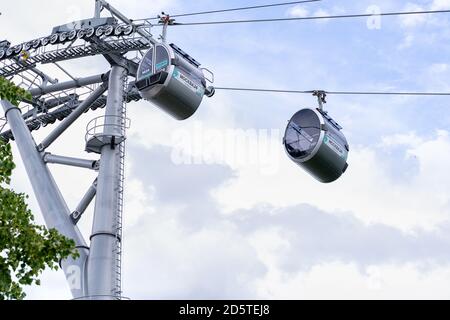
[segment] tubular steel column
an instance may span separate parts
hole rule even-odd
[[[6,117],[13,133],[18,148],[30,181],[42,213],[48,228],[54,228],[67,237],[74,240],[80,253],[80,257],[77,260],[69,259],[62,262],[62,267],[68,280],[73,297],[76,299],[84,296],[86,284],[85,273],[85,268],[89,249],[86,244],[79,230],[73,223],[70,217],[70,212],[52,176],[41,155],[37,150],[36,144],[25,122],[22,117],[20,109],[14,106],[7,101],[2,100],[0,102],[4,109]]]
[[[91,299],[112,299],[119,298],[119,294],[116,289],[116,273],[120,271],[117,266],[117,257],[119,253],[117,247],[117,236],[117,218],[120,213],[121,185],[120,171],[121,165],[121,148],[115,141],[115,137],[124,136],[122,131],[124,120],[124,87],[127,71],[124,67],[113,65],[109,80],[109,89],[106,110],[104,131],[102,135],[111,137],[111,142],[102,147],[98,180],[93,227],[91,239],[91,249],[88,264],[88,294]]]

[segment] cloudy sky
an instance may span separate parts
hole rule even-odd
[[[307,95],[219,92],[214,98],[205,100],[197,114],[186,122],[177,122],[146,102],[129,104],[128,111],[132,124],[128,141],[124,247],[124,294],[134,299],[316,299],[349,299],[450,298],[450,169],[450,105],[447,97],[329,96],[326,108],[343,127],[351,147],[348,171],[338,182],[328,185],[320,184],[287,159],[281,141],[287,121],[298,109],[316,106],[315,98]],[[375,21],[363,19],[185,27],[172,27],[169,32],[170,39],[215,73],[216,86],[275,88],[299,90],[392,91],[449,91],[450,15],[390,17]],[[93,1],[18,0],[1,4],[0,29],[4,38],[16,43],[49,34],[53,26],[93,14]],[[293,17],[334,14],[364,13],[369,9],[384,12],[410,10],[450,9],[450,0],[382,1],[378,0],[340,1],[323,0],[319,3],[226,14],[180,18],[178,22],[249,18]],[[112,4],[132,18],[151,17],[163,10],[173,14],[249,5],[249,1],[111,0]],[[72,169],[51,167],[69,205],[72,209],[95,177],[92,173]],[[51,148],[53,153],[93,158],[83,154],[85,125],[97,114],[86,115]],[[45,272],[41,286],[27,289],[29,299],[69,299],[70,295],[62,273]],[[63,64],[76,75],[85,76],[107,71],[109,66],[99,57]],[[31,193],[31,189],[16,151],[17,167],[14,177],[15,190]],[[80,224],[88,239],[92,218],[92,208]],[[230,143],[241,132],[254,137],[238,144]],[[30,202],[38,221],[42,221],[36,202],[32,197]],[[35,134],[39,141],[49,132],[47,128]],[[250,4],[264,4],[270,2],[260,0]]]

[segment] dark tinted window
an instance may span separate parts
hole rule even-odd
[[[167,68],[170,64],[170,60],[169,55],[166,49],[162,46],[157,46],[156,51],[156,72],[154,73],[157,73],[161,71],[166,71]]]
[[[150,49],[146,54],[143,59],[140,66],[138,78],[139,80],[142,79],[149,77],[153,74],[153,62],[152,64],[153,58],[153,49]]]
[[[314,111],[309,109],[299,111],[297,114],[296,113],[289,123],[286,131],[285,142],[287,150],[292,157],[297,158],[304,158],[310,155],[316,146],[319,140],[321,131],[320,124],[320,119]]]

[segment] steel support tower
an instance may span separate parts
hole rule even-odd
[[[0,120],[0,136],[6,141],[15,140],[41,211],[48,228],[55,228],[64,235],[74,240],[80,255],[78,259],[67,259],[61,263],[74,299],[111,300],[122,299],[121,277],[122,249],[122,228],[124,169],[126,131],[130,124],[126,116],[126,103],[142,99],[134,86],[138,60],[142,58],[142,50],[147,50],[157,43],[150,32],[151,24],[145,21],[140,24],[135,24],[104,0],[95,0],[95,17],[54,28],[51,35],[14,46],[6,42],[0,42],[0,76],[18,82],[33,95],[33,102],[16,108],[7,101],[0,101],[6,116]],[[98,172],[98,176],[74,210],[69,209],[50,171],[48,164],[68,165]],[[48,149],[62,134],[86,112],[104,108],[104,115],[94,119],[89,123],[85,137],[87,153],[99,155],[96,161],[51,154]],[[107,73],[81,78],[75,77],[60,65],[63,61],[101,54],[110,63],[111,69]],[[84,238],[76,225],[95,198],[93,225],[89,244]],[[67,81],[60,82],[39,69],[37,65],[52,65],[65,73],[68,77]],[[31,131],[61,121],[41,143],[36,144]],[[134,59],[129,57],[129,53],[137,54]],[[108,16],[102,18],[104,11]]]

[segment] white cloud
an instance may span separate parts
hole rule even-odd
[[[445,63],[435,63],[430,66],[430,73],[434,74],[437,73],[443,73],[449,70],[449,64]]]
[[[423,143],[423,138],[419,137],[416,133],[412,132],[405,134],[397,134],[390,136],[383,137],[381,146],[388,148],[398,146],[403,146],[414,147],[418,145]]]
[[[450,190],[447,182],[450,178],[450,172],[445,168],[450,158],[450,140],[446,134],[440,132],[432,139],[426,139],[405,135],[384,138],[385,146],[402,144],[412,137],[412,146],[402,151],[404,156],[394,161],[401,161],[411,154],[419,167],[418,171],[410,170],[406,181],[393,179],[387,161],[388,154],[381,149],[355,146],[351,148],[349,163],[350,167],[341,180],[331,185],[324,185],[314,181],[298,167],[287,159],[280,143],[279,157],[280,171],[276,175],[265,177],[251,168],[235,168],[238,178],[231,181],[216,192],[216,197],[229,213],[242,207],[248,209],[263,201],[274,206],[287,206],[305,203],[312,204],[323,210],[332,211],[352,212],[360,219],[366,222],[380,222],[406,230],[410,230],[417,227],[432,228],[449,217],[450,212],[449,199]],[[406,170],[399,162],[395,167],[399,170]],[[412,164],[405,162],[404,166]]]
[[[319,8],[320,9],[310,10],[306,9],[305,7],[301,5],[297,5],[288,10],[287,14],[291,17],[296,18],[302,18],[310,16],[313,17],[324,17],[332,15],[337,15],[345,13],[345,9],[341,8],[343,7],[334,6],[329,9]],[[316,20],[317,23],[325,23],[329,21],[329,19],[319,19],[321,20]]]
[[[126,195],[124,281],[125,294],[137,298],[411,298],[449,297],[446,285],[449,275],[446,238],[440,235],[440,227],[449,217],[449,173],[445,165],[449,162],[450,139],[445,131],[432,136],[411,133],[403,118],[374,107],[375,102],[364,100],[359,104],[343,101],[340,113],[356,139],[357,132],[372,132],[362,145],[352,146],[349,172],[334,185],[319,184],[288,160],[279,140],[273,141],[279,148],[273,152],[282,167],[277,174],[267,176],[251,166],[174,168],[166,154],[154,151],[172,145],[170,134],[176,129],[190,129],[193,122],[177,123],[146,102],[129,105],[129,115],[134,123],[129,135],[139,152],[130,152]],[[175,39],[190,43],[190,50],[197,51],[200,60],[206,59],[215,69],[219,83],[240,86],[300,88],[321,85],[366,87],[363,82],[356,83],[352,77],[361,72],[350,67],[367,65],[367,58],[353,61],[350,53],[357,47],[356,41],[336,38],[347,46],[349,56],[333,59],[333,44],[320,38],[326,45],[325,56],[316,57],[322,50],[303,45],[273,43],[271,32],[254,34],[254,29],[241,26],[236,31],[220,32],[196,28],[172,31]],[[294,108],[314,102],[311,97],[261,96],[218,93],[214,99],[205,101],[194,120],[202,122],[205,128],[223,129],[258,126],[263,122],[282,129]],[[17,3],[4,3],[0,24],[10,39],[17,42],[48,33],[53,25],[66,22],[79,8],[84,16],[92,14],[92,1],[42,1],[37,3],[19,0],[30,9],[22,14],[21,27],[15,28]],[[71,207],[75,205],[94,177],[77,171],[53,168]],[[67,286],[61,273],[45,272],[42,287],[28,289],[30,298],[69,298]],[[84,148],[83,133],[86,122],[97,114],[91,113],[69,131],[52,149],[59,154],[79,155]],[[151,16],[168,7],[182,13],[182,2],[155,1],[144,13],[142,0],[110,2],[132,17]],[[106,71],[107,65],[100,59],[93,58],[84,63],[75,62],[67,64],[80,76]],[[292,16],[340,14],[345,10],[329,7],[316,10],[299,9]],[[21,164],[15,174],[15,186],[18,190],[32,193]],[[446,80],[446,64],[437,62],[430,67],[431,76]],[[413,27],[424,25],[425,21],[414,19],[405,24],[410,35],[409,46],[418,35]],[[92,214],[91,210],[80,224],[88,239]],[[48,8],[45,19],[35,20],[37,6]],[[385,129],[401,133],[372,139]],[[429,259],[437,264],[425,272],[422,265]],[[49,132],[48,128],[36,133],[38,142]],[[433,8],[439,9],[449,1],[434,1]],[[31,198],[32,211],[38,212],[36,202]],[[348,70],[335,71],[342,63]],[[272,118],[283,117],[282,121],[266,121]],[[283,67],[274,63],[282,57]],[[214,193],[221,206],[209,196]],[[278,28],[273,33],[281,38]],[[314,206],[296,207],[304,203]],[[377,44],[384,51],[383,41]],[[297,77],[288,78],[289,71]]]
[[[309,12],[305,7],[301,5],[297,5],[288,10],[288,15],[292,17],[304,17],[308,16]]]
[[[402,42],[398,45],[398,49],[401,50],[406,49],[412,46],[415,40],[415,36],[412,34],[407,34],[404,38]]]
[[[45,271],[40,278],[41,282],[41,286],[26,287],[25,291],[27,295],[26,300],[68,300],[72,299],[68,285],[65,278],[64,274],[61,270],[57,272],[51,271]]]
[[[421,267],[413,264],[397,265],[384,265],[368,267],[364,275],[356,265],[336,262],[317,265],[307,272],[301,272],[295,275],[287,275],[273,270],[262,280],[258,284],[258,290],[261,296],[266,299],[322,299],[343,300],[348,299],[357,300],[376,299],[374,300],[396,299],[400,298],[405,299],[441,299],[450,295],[450,290],[446,284],[450,279],[450,266],[438,267],[424,273]]]
[[[447,228],[430,232],[417,230],[412,234],[399,232],[400,226],[393,228],[382,225],[368,225],[348,214],[330,214],[305,205],[281,209],[269,206],[258,206],[247,211],[240,210],[229,215],[211,199],[210,193],[233,175],[223,168],[210,166],[177,168],[170,161],[170,149],[157,147],[150,149],[132,146],[130,153],[132,160],[129,174],[131,183],[127,198],[126,216],[124,272],[125,293],[135,299],[232,298],[250,299],[257,298],[287,299],[300,298],[348,298],[445,297],[448,292],[436,281],[448,277]],[[438,167],[431,157],[449,142],[446,132],[441,132],[433,140],[416,138],[413,133],[384,140],[389,147],[408,145],[420,157],[430,155],[424,162],[431,167]],[[49,287],[58,277],[46,274],[44,286],[31,290],[30,298],[66,296],[64,283],[48,292]],[[152,166],[159,170],[141,171],[142,163],[148,163],[150,158]],[[433,176],[433,183],[440,179],[443,189],[448,178]],[[374,195],[373,202],[365,202],[371,206],[378,205],[380,195]],[[433,264],[424,276],[422,268],[429,261]],[[304,188],[308,188],[309,178],[299,178]],[[414,148],[408,141],[408,137],[421,143]],[[414,295],[407,290],[422,288],[419,295]],[[435,168],[424,168],[424,179]],[[247,197],[247,192],[242,187],[239,197]],[[359,159],[369,167],[375,162]],[[361,191],[355,189],[352,196],[356,199]],[[431,181],[419,181],[425,186],[430,186]],[[133,156],[138,149],[142,157]],[[259,184],[259,189],[267,189],[266,185]],[[392,202],[384,205],[388,208],[394,206]],[[433,212],[424,211],[428,216]],[[172,174],[167,182],[168,173]]]
[[[233,175],[224,175],[220,167],[189,170],[174,172],[175,165],[163,159],[169,158],[170,149],[153,148],[145,153],[161,171],[152,173],[152,179],[134,172],[132,177],[146,181],[154,181],[152,188],[163,189],[165,173],[171,171],[174,175],[169,185],[176,186],[195,177],[201,182],[208,178],[209,182],[196,185],[193,191],[188,191],[189,184],[184,185],[185,192],[174,191],[169,195],[162,195],[166,199],[155,213],[142,212],[138,221],[127,229],[129,247],[140,247],[139,251],[127,251],[127,260],[134,271],[125,274],[142,275],[139,287],[131,286],[137,297],[148,298],[158,294],[168,298],[177,298],[187,295],[196,298],[212,297],[228,298],[233,291],[236,297],[291,298],[298,297],[294,291],[274,291],[273,287],[286,285],[299,275],[306,277],[321,265],[338,263],[353,278],[364,278],[368,289],[377,289],[393,281],[383,279],[384,267],[407,268],[411,262],[417,265],[434,263],[432,270],[439,269],[448,262],[447,245],[448,247],[447,227],[430,232],[416,229],[413,234],[403,233],[398,229],[379,224],[367,225],[348,214],[335,215],[306,206],[283,208],[268,206],[259,206],[245,210],[239,210],[227,216],[218,205],[211,201],[210,192]],[[218,279],[214,280],[217,291],[204,287],[199,274],[206,278],[217,273],[217,267],[228,285]],[[334,292],[339,292],[334,280],[319,285]],[[305,296],[314,297],[316,293],[312,287],[304,290]],[[235,261],[224,271],[219,266],[224,261]],[[154,289],[141,285],[147,283],[158,283]],[[151,201],[157,205],[162,200],[160,195]],[[353,270],[354,266],[358,266],[359,274]],[[191,281],[178,281],[185,278],[195,280]],[[169,203],[180,203],[177,208]],[[215,256],[218,250],[222,258]],[[355,294],[366,294],[356,290]],[[199,270],[198,261],[203,263]],[[346,297],[351,297],[349,290]],[[231,244],[239,244],[238,248]],[[161,283],[169,283],[168,287]]]
[[[424,26],[428,24],[432,24],[437,26],[442,25],[445,21],[445,15],[418,14],[416,15],[407,15],[399,17],[401,26],[406,29],[412,29]],[[450,10],[450,2],[447,0],[434,0],[432,3],[426,6],[420,5],[413,3],[407,3],[404,7],[403,11],[427,11]]]
[[[401,16],[400,19],[402,27],[407,28],[411,28],[416,27],[422,25],[427,21],[428,17],[425,15],[407,15],[405,16]],[[411,3],[409,3],[404,6],[404,11],[424,11],[427,10],[423,7],[419,5]]]
[[[448,0],[434,0],[432,4],[431,5],[431,9],[434,10],[448,10],[450,7],[450,1]]]
[[[265,268],[255,257],[255,252],[241,236],[235,232],[233,226],[222,223],[218,223],[193,234],[187,233],[175,220],[164,216],[165,212],[159,209],[159,215],[143,217],[140,222],[138,227],[133,228],[133,236],[130,231],[126,245],[124,270],[126,279],[126,292],[132,293],[134,299],[182,299],[188,297],[193,299],[210,298],[214,299],[223,298],[231,299],[236,298],[244,299],[254,297],[254,280],[263,274]]]

